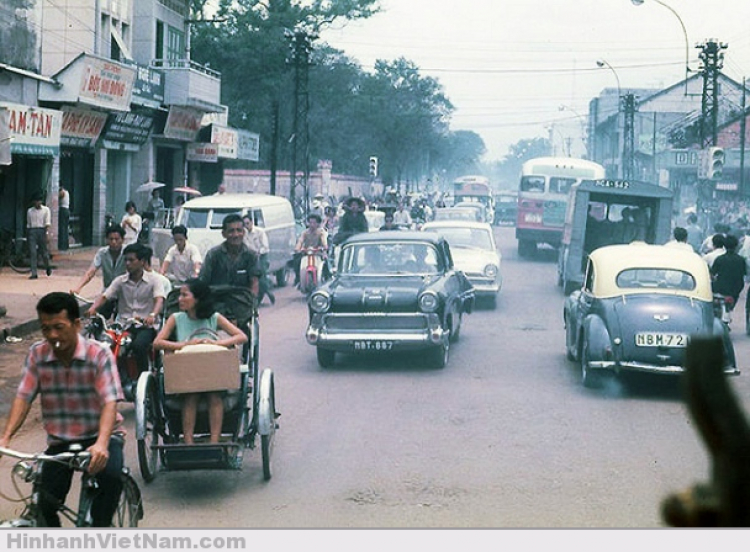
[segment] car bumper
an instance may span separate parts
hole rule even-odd
[[[603,370],[621,372],[634,372],[660,374],[670,375],[671,374],[680,374],[685,372],[684,366],[674,365],[657,365],[645,363],[631,362],[599,361],[591,361],[588,366],[590,370]],[[739,369],[733,366],[726,366],[723,371],[727,375],[740,375]]]
[[[364,351],[382,352],[402,350],[418,350],[441,344],[447,338],[447,334],[441,326],[437,314],[374,314],[369,313],[365,315],[349,314],[345,315],[315,314],[305,334],[308,344],[338,351]]]
[[[472,285],[476,296],[484,296],[493,295],[498,294],[502,286],[502,279],[499,277],[495,280],[471,274],[467,274],[467,278]]]

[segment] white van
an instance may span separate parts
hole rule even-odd
[[[189,243],[196,244],[204,258],[209,249],[223,242],[221,230],[223,219],[230,214],[237,214],[241,216],[251,212],[256,225],[266,231],[270,245],[269,261],[270,265],[269,274],[275,274],[279,286],[285,285],[287,264],[292,258],[296,241],[295,220],[290,202],[285,198],[263,194],[242,193],[238,194],[227,193],[194,198],[184,203],[174,224],[187,227]],[[152,228],[150,242],[156,256],[163,261],[167,251],[174,243],[170,228]]]

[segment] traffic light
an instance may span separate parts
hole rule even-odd
[[[723,174],[725,159],[725,150],[720,147],[708,147],[707,157],[706,178],[712,180],[721,180]]]
[[[378,176],[378,158],[374,156],[369,157],[369,175],[374,178]]]

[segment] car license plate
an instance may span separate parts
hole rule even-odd
[[[394,341],[374,340],[357,340],[352,343],[354,351],[388,351],[392,349],[394,344]]]
[[[635,342],[638,347],[655,347],[662,346],[666,347],[683,348],[687,346],[690,337],[686,334],[678,333],[648,332],[643,332],[635,334]]]

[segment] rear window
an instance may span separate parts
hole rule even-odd
[[[621,288],[636,289],[650,288],[661,289],[694,290],[696,286],[695,278],[690,274],[681,270],[662,268],[635,268],[625,270],[619,273],[616,279],[617,286]]]

